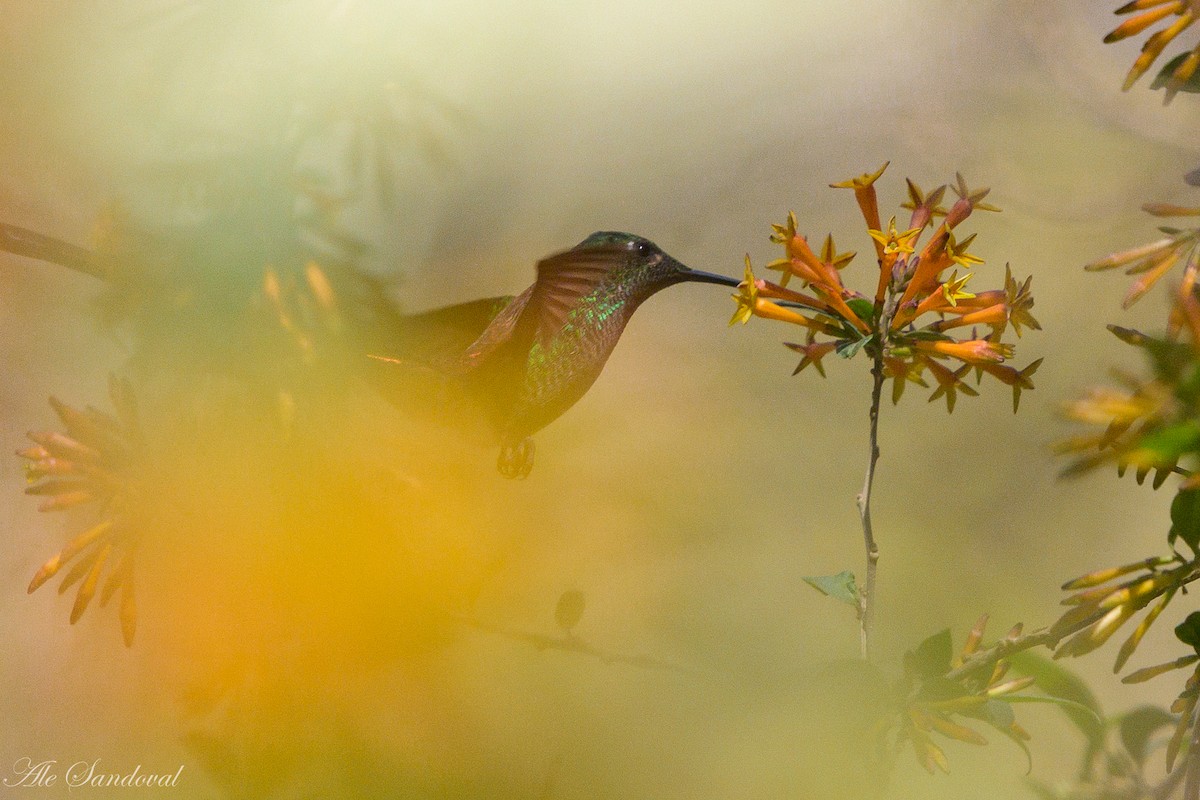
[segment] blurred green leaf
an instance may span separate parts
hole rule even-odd
[[[936,703],[955,700],[972,695],[960,682],[947,679],[939,675],[933,674],[924,677],[916,697],[923,702]],[[978,703],[973,710],[968,705],[967,709],[959,712],[982,719],[987,718],[977,711],[986,703]],[[973,698],[973,702],[979,698]]]
[[[1148,433],[1138,444],[1138,450],[1150,454],[1150,459],[1147,463],[1172,465],[1184,454],[1200,449],[1200,427],[1193,421],[1189,420]]]
[[[1160,707],[1147,705],[1135,708],[1124,714],[1119,719],[1119,735],[1126,750],[1140,767],[1148,754],[1148,746],[1150,738],[1158,729],[1174,725],[1176,721],[1174,716]]]
[[[833,575],[803,577],[804,581],[823,594],[858,608],[860,595],[856,585],[854,573],[846,570]]]
[[[1192,489],[1178,492],[1172,502],[1170,512],[1170,516],[1172,525],[1168,535],[1168,543],[1173,544],[1177,538],[1186,543],[1195,552],[1200,552],[1200,489]]]
[[[1026,778],[1026,785],[1034,794],[1040,800],[1063,800],[1064,794],[1048,784],[1031,778]]]
[[[1000,699],[991,698],[981,708],[981,717],[996,727],[1009,728],[1015,721],[1015,714],[1011,707]]]
[[[1089,751],[1097,751],[1103,746],[1104,730],[1100,721],[1105,717],[1095,696],[1082,679],[1056,662],[1028,651],[1012,655],[1009,660],[1015,671],[1035,678],[1035,686],[1048,696],[1070,701],[1069,705],[1061,706],[1066,715],[1086,737],[1089,744]]]
[[[1032,754],[1025,740],[1020,737],[1011,727],[994,726],[998,731],[1017,745],[1023,753],[1026,759],[1026,775],[1030,774],[1032,770]]]
[[[579,623],[586,608],[586,598],[582,591],[575,589],[568,589],[561,594],[556,605],[555,614],[555,619],[558,626],[565,631],[570,632]]]
[[[953,654],[952,641],[950,629],[946,628],[929,637],[919,644],[915,650],[905,655],[905,667],[911,673],[926,678],[943,676],[950,670]]]
[[[1200,654],[1200,612],[1192,612],[1175,629],[1175,635],[1182,642],[1194,648]]]
[[[905,338],[909,340],[920,341],[952,341],[953,337],[943,333],[927,330],[918,330],[911,332],[905,332]]]
[[[1092,708],[1075,701],[1059,697],[1047,696],[1047,697],[1023,695],[1002,695],[996,699],[1008,704],[1028,703],[1057,705],[1067,711],[1074,712],[1090,720],[1098,729],[1103,730],[1103,720]]]
[[[841,358],[849,359],[856,355],[872,338],[865,336],[854,341],[841,341],[834,347],[837,353]]]

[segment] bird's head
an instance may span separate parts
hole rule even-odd
[[[653,242],[643,237],[630,233],[610,231],[599,231],[590,235],[576,246],[572,251],[579,253],[592,251],[610,253],[615,252],[624,257],[609,259],[614,279],[654,284],[654,290],[682,282],[702,282],[734,287],[738,286],[739,280],[716,274],[691,269],[666,253]]]

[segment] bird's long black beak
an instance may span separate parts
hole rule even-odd
[[[721,275],[692,269],[681,264],[678,267],[681,281],[708,283],[732,287],[739,286],[740,280]]]

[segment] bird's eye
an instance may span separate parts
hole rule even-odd
[[[637,255],[642,256],[646,256],[651,255],[654,251],[653,245],[647,242],[639,241],[634,244],[634,250]]]

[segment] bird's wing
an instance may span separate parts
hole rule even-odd
[[[500,296],[462,303],[402,317],[398,320],[395,340],[390,347],[399,358],[436,367],[445,367],[449,361],[456,360],[470,347],[479,340],[480,336],[513,300],[513,296]]]
[[[597,287],[604,277],[629,257],[629,250],[618,246],[567,250],[538,262],[536,281],[497,315],[479,337],[463,352],[462,363],[467,370],[488,362],[522,362],[535,341],[545,344],[565,323],[568,315],[581,299]]]
[[[533,291],[533,286],[514,298],[496,315],[477,338],[463,351],[459,360],[461,368],[469,370],[494,358],[500,352],[517,349],[513,345],[514,334],[518,329]]]
[[[562,328],[570,312],[577,307],[582,299],[596,289],[605,277],[630,257],[629,249],[619,246],[571,249],[538,262],[536,280],[528,303],[522,314],[520,324],[524,334],[544,343]]]

